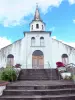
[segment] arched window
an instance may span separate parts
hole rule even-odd
[[[32,37],[31,40],[31,46],[35,46],[35,37]]]
[[[67,54],[62,54],[62,61],[66,66],[69,62],[69,59]]]
[[[33,24],[32,26],[32,31],[33,29]]]
[[[36,28],[38,29],[39,28],[39,24],[36,24]]]
[[[40,46],[44,46],[44,37],[40,37]]]
[[[44,27],[43,26],[42,24],[42,31]]]
[[[7,57],[7,66],[13,66],[14,64],[14,56],[11,54],[10,53]]]

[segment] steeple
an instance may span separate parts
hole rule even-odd
[[[34,18],[30,24],[30,31],[45,31],[45,24],[40,17],[39,8],[38,7],[38,3],[36,6],[35,15],[34,13]]]
[[[34,20],[41,20],[40,17],[39,8],[38,7],[38,3],[36,6],[35,16],[34,14]]]

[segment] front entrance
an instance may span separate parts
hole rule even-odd
[[[37,50],[33,52],[32,57],[32,68],[35,69],[43,69],[44,67],[44,56],[42,51],[38,50]]]

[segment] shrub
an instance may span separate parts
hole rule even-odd
[[[6,66],[6,68],[12,68],[14,66]]]
[[[1,80],[10,81],[15,81],[17,77],[15,70],[14,70],[11,68],[5,68],[1,73]]]

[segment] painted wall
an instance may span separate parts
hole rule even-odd
[[[56,62],[58,61],[62,61],[62,57],[61,59],[62,54],[67,54],[69,58],[69,63],[75,63],[75,49],[67,45],[66,45],[59,41],[51,38],[49,33],[47,32],[29,32],[31,33],[26,33],[24,38],[15,42],[12,44],[8,46],[1,49],[0,52],[0,67],[5,67],[7,62],[7,56],[10,54],[14,55],[14,65],[17,64],[17,63],[22,65],[22,68],[32,68],[32,55],[35,50],[41,50],[43,52],[44,56],[44,68],[49,68],[48,62],[52,68],[56,68]],[[44,46],[40,46],[40,37],[44,37],[44,42],[45,42]],[[35,42],[35,46],[31,46],[31,38],[34,37],[35,37],[36,41]]]
[[[53,39],[51,40],[52,44],[52,67],[54,67],[55,69],[56,65],[57,60],[58,61],[62,61],[62,56],[61,58],[62,54],[67,54],[69,59],[69,63],[75,63],[75,48],[72,47],[63,43],[62,42],[55,39]]]
[[[14,56],[14,65],[18,63],[21,63],[22,65],[24,57],[23,55],[24,55],[24,53],[23,49],[26,49],[22,47],[25,47],[25,39],[20,39],[22,40],[19,40],[8,46],[1,49],[0,52],[0,62],[1,66],[0,64],[1,67],[5,67],[7,62],[7,57],[10,53],[11,54]],[[22,56],[23,56],[23,57],[22,57]]]
[[[26,47],[26,51],[27,57],[26,55],[27,59],[27,66],[28,64],[27,68],[32,68],[32,55],[35,50],[41,50],[43,52],[44,56],[44,60],[45,68],[48,68],[48,61],[51,61],[51,53],[49,56],[49,52],[51,52],[51,44],[50,40],[51,42],[50,38],[50,34],[48,33],[43,32],[42,34],[41,31],[39,35],[39,32],[34,32],[36,33],[29,33],[28,35],[28,32],[25,36],[27,41],[26,42],[27,46]],[[44,37],[44,46],[40,46],[40,37]],[[31,46],[31,38],[34,37],[35,37],[35,46]]]
[[[39,21],[33,21],[30,25],[30,31],[45,31],[45,26],[43,22]],[[37,30],[36,25],[37,24],[39,24],[39,28]],[[33,28],[32,30],[32,26],[33,24]],[[42,26],[43,24],[43,28],[42,30]]]

